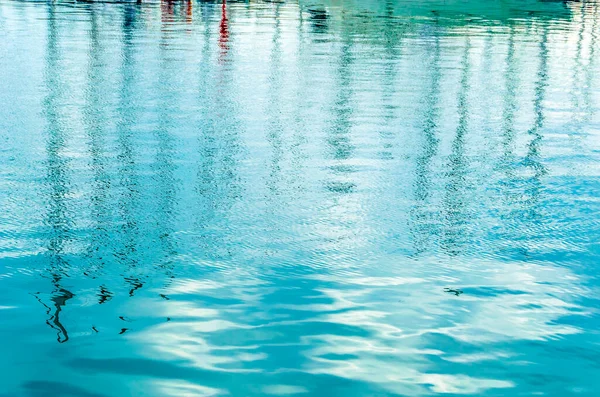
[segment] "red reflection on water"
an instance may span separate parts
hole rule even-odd
[[[191,23],[193,20],[193,3],[191,0],[187,0],[189,1],[186,1],[185,6],[186,22]]]
[[[229,39],[229,34],[227,13],[226,0],[223,0],[222,7],[222,12],[220,24],[219,45],[221,49],[220,60],[222,63],[229,49],[228,41]]]
[[[171,0],[162,0],[161,3],[161,20],[163,23],[167,23],[175,21],[174,20],[174,2]]]
[[[188,23],[193,22],[193,0],[186,0],[182,1],[172,0],[161,0],[161,18],[162,22],[172,22],[184,20]]]

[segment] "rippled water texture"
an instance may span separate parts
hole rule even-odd
[[[226,3],[182,1],[152,3],[76,2],[23,2],[0,0],[0,397],[239,396],[296,395],[317,396],[416,396],[435,395],[593,397],[600,396],[600,244],[600,4],[591,2],[521,1],[294,0],[277,3],[257,1]]]

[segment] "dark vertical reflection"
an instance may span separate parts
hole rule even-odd
[[[531,177],[526,177],[524,183],[524,211],[520,215],[522,220],[532,222],[532,226],[541,223],[541,217],[539,205],[540,195],[542,188],[541,178],[548,172],[542,160],[541,150],[543,139],[542,130],[545,122],[544,107],[545,96],[548,83],[548,58],[549,54],[548,45],[548,25],[543,25],[539,48],[539,64],[534,91],[534,125],[528,132],[530,140],[527,147],[527,152],[523,162],[523,166],[529,169],[532,173]]]
[[[313,33],[326,33],[328,30],[328,24],[329,16],[326,9],[322,8],[312,7],[308,9],[310,25],[311,25]]]
[[[216,138],[215,133],[216,128],[210,106],[213,96],[211,92],[213,87],[211,86],[214,76],[211,72],[211,22],[214,11],[214,4],[204,1],[201,9],[204,25],[202,54],[198,76],[199,83],[198,88],[199,93],[198,100],[199,105],[198,146],[198,165],[195,191],[198,197],[197,210],[197,215],[195,219],[195,227],[198,231],[198,244],[203,252],[209,253],[212,240],[212,234],[208,227],[211,219],[215,217],[217,204],[214,200],[217,199],[216,191],[217,183],[215,149]],[[216,244],[217,247],[223,244]]]
[[[281,161],[283,156],[283,123],[281,119],[281,110],[280,106],[282,102],[281,93],[281,87],[284,82],[282,78],[281,67],[281,54],[282,56],[281,38],[280,3],[276,3],[275,8],[275,23],[271,45],[270,62],[269,91],[267,130],[267,140],[271,147],[271,157],[269,167],[269,176],[267,180],[267,187],[270,192],[271,204],[268,206],[269,210],[274,209],[273,205],[277,202],[281,187],[282,177]]]
[[[465,141],[468,130],[469,112],[468,98],[470,67],[469,57],[470,51],[470,40],[467,36],[461,63],[461,77],[458,89],[458,123],[455,137],[452,143],[451,151],[446,168],[445,176],[447,180],[443,202],[444,220],[444,230],[442,235],[441,248],[450,255],[458,255],[462,250],[464,245],[468,240],[468,220],[467,206],[470,199],[468,195],[468,156],[465,152]]]
[[[234,76],[232,69],[233,62],[229,37],[229,18],[227,14],[227,7],[220,4],[221,13],[217,28],[218,36],[217,40],[218,48],[216,64],[212,60],[212,45],[214,38],[211,31],[213,21],[208,18],[217,12],[209,8],[203,10],[207,16],[207,22],[205,27],[203,53],[199,78],[199,98],[200,110],[197,184],[196,189],[199,213],[195,221],[195,225],[199,236],[199,244],[202,254],[212,259],[229,258],[232,254],[232,245],[225,239],[232,226],[228,221],[229,210],[243,193],[238,168],[241,148],[239,140],[240,126],[236,116],[236,102],[231,93]],[[207,6],[217,8],[214,3]]]
[[[588,61],[585,70],[583,93],[583,109],[584,113],[583,124],[588,123],[592,118],[595,112],[592,93],[596,67],[596,49],[598,42],[597,42],[600,27],[598,25],[598,17],[597,13],[599,5],[598,1],[591,4],[587,4],[585,16],[587,18],[592,19],[588,53]]]
[[[91,192],[90,196],[92,229],[87,254],[90,264],[85,273],[90,276],[94,277],[96,273],[102,270],[106,263],[106,249],[110,240],[110,229],[111,213],[109,200],[110,192],[110,178],[107,161],[106,150],[104,122],[107,116],[102,105],[104,99],[100,91],[103,83],[102,64],[103,50],[99,36],[99,26],[97,8],[92,5],[89,9],[90,18],[88,63],[86,92],[83,113],[83,120],[87,141],[89,164],[92,174]],[[105,302],[110,292],[101,288],[99,298],[101,303]]]
[[[239,158],[241,151],[240,135],[242,126],[237,116],[238,108],[238,103],[233,91],[235,86],[234,59],[234,50],[230,35],[229,18],[225,0],[223,0],[221,19],[219,27],[219,42],[221,49],[217,71],[216,84],[210,112],[216,126],[217,139],[216,144],[219,159],[218,182],[220,193],[216,192],[219,207],[223,210],[229,210],[242,195],[242,187],[239,172]]]
[[[414,205],[411,211],[411,230],[415,253],[420,254],[429,248],[431,238],[437,234],[435,230],[437,227],[433,211],[431,211],[431,195],[433,187],[431,163],[438,152],[439,140],[437,136],[440,113],[441,80],[442,76],[441,65],[441,48],[439,27],[436,23],[431,43],[427,46],[428,51],[427,68],[430,72],[428,76],[429,86],[426,91],[426,97],[421,107],[424,111],[422,127],[423,144],[416,160],[414,188]]]
[[[178,190],[177,179],[175,175],[176,168],[175,161],[177,150],[176,141],[173,135],[173,121],[181,113],[179,105],[180,100],[176,94],[177,81],[171,77],[176,66],[170,62],[169,48],[165,46],[160,47],[159,80],[157,84],[158,92],[158,98],[161,102],[154,111],[158,114],[158,125],[155,132],[155,139],[157,143],[156,154],[152,167],[152,173],[155,184],[152,191],[156,193],[154,201],[156,206],[153,212],[155,223],[151,226],[156,231],[152,234],[158,238],[158,243],[156,248],[160,248],[160,252],[156,256],[155,261],[168,275],[172,276],[172,259],[177,253],[176,241],[174,236],[175,230],[174,222],[178,215],[176,203]],[[163,42],[167,41],[168,37],[163,37]]]
[[[158,235],[163,255],[162,265],[169,267],[170,258],[177,254],[176,244],[173,235],[175,231],[173,223],[177,216],[177,209],[175,205],[177,192],[174,158],[176,151],[175,141],[169,131],[168,121],[164,118],[166,116],[163,112],[160,116],[159,127],[157,132],[158,148],[155,161],[156,173],[156,178],[158,183],[157,190],[159,193],[157,200],[158,208],[156,212]]]
[[[63,325],[60,318],[60,313],[62,312],[62,308],[66,305],[67,301],[74,297],[75,295],[69,291],[59,287],[60,280],[55,279],[53,282],[56,288],[51,298],[51,306],[46,305],[36,294],[36,299],[46,308],[46,315],[50,317],[46,320],[46,324],[56,331],[57,335],[57,342],[62,343],[69,341],[68,331]]]
[[[487,92],[493,92],[497,86],[497,81],[495,81],[496,73],[495,75],[494,65],[497,61],[494,56],[494,40],[496,36],[491,28],[487,30],[483,43],[483,47],[481,55],[481,64],[476,66],[478,78],[477,84],[483,87]],[[497,108],[496,104],[492,102],[497,95],[485,95],[477,100],[477,109],[473,112],[488,115],[480,121],[481,134],[486,136],[497,127],[494,124],[497,113],[496,112]],[[494,152],[495,145],[489,145],[490,151],[485,152],[487,156],[494,157]],[[468,32],[464,33],[468,35],[472,33]],[[482,82],[481,76],[485,77]]]
[[[586,3],[584,0],[579,7],[580,15],[579,27],[577,35],[576,48],[575,47],[574,67],[572,67],[572,85],[571,89],[573,122],[575,123],[577,128],[583,120],[581,120],[582,111],[583,111],[581,102],[582,87],[582,85],[586,83],[583,81],[584,75],[584,69],[586,66],[583,61],[583,44],[585,35],[587,19],[586,16]]]
[[[385,59],[383,75],[383,90],[382,101],[384,108],[384,112],[383,117],[385,122],[384,127],[380,132],[380,137],[382,141],[382,149],[379,153],[379,157],[384,160],[388,160],[393,159],[393,138],[395,138],[397,128],[396,124],[398,120],[395,113],[398,108],[396,101],[395,95],[397,91],[397,84],[396,79],[398,72],[398,65],[401,55],[402,38],[405,32],[405,25],[400,25],[394,17],[394,1],[386,0],[382,37],[384,41]]]
[[[351,20],[346,23],[342,22],[341,46],[337,64],[337,74],[334,86],[337,90],[332,110],[332,119],[326,140],[329,156],[335,163],[329,168],[337,178],[326,183],[326,189],[336,193],[350,193],[356,188],[355,183],[345,179],[354,170],[344,162],[352,158],[355,148],[351,140],[353,106],[351,102],[353,94],[352,81],[352,68],[354,57],[352,53],[353,49],[353,39],[351,35]]]
[[[304,110],[309,107],[307,99],[304,94],[304,88],[309,84],[310,78],[302,69],[307,65],[311,65],[306,55],[310,56],[311,45],[307,40],[305,32],[305,23],[302,6],[298,3],[298,20],[297,31],[298,49],[296,63],[298,67],[296,76],[288,76],[284,75],[282,81],[286,82],[295,79],[295,103],[298,105],[294,107],[292,119],[293,128],[290,152],[291,157],[290,160],[291,166],[288,172],[289,175],[288,182],[296,192],[302,189],[306,176],[304,172],[305,161],[307,156],[304,150],[304,145],[307,141],[306,132],[310,123],[309,117]]]
[[[215,11],[215,8],[212,2],[208,0],[199,0],[200,4],[200,10],[202,21],[203,19],[205,29],[209,29],[209,25],[212,20],[213,15]]]
[[[515,27],[511,25],[508,37],[508,44],[504,77],[505,85],[503,100],[502,127],[502,152],[500,160],[500,168],[504,175],[500,181],[502,192],[502,197],[506,208],[512,208],[520,195],[515,189],[516,180],[515,169],[517,162],[515,154],[515,138],[516,134],[515,127],[518,103],[517,92],[519,85],[518,71],[516,66],[515,53]],[[509,221],[511,217],[504,214],[500,216],[505,220]]]
[[[508,46],[506,60],[506,66],[504,79],[505,81],[505,86],[503,110],[502,139],[503,152],[501,162],[506,173],[508,173],[507,178],[512,177],[513,169],[512,165],[514,161],[513,157],[515,133],[515,120],[517,108],[517,90],[519,85],[518,74],[515,59],[515,27],[511,25],[508,37]]]
[[[60,113],[65,92],[64,82],[61,77],[62,72],[60,63],[61,57],[59,39],[59,28],[54,4],[48,5],[46,55],[45,86],[47,94],[43,101],[43,112],[47,123],[46,138],[46,175],[44,179],[44,184],[47,191],[47,203],[45,223],[49,229],[48,242],[46,247],[49,263],[50,278],[54,288],[51,299],[51,306],[44,304],[50,317],[46,322],[51,327],[56,330],[58,342],[62,343],[68,341],[69,337],[66,329],[61,322],[60,315],[68,300],[75,295],[61,285],[69,265],[65,257],[67,253],[67,246],[72,239],[73,217],[68,206],[69,196],[71,192],[71,184],[69,178],[69,161],[63,153],[67,146],[67,135],[66,126],[67,122]]]
[[[138,244],[140,229],[136,215],[140,202],[140,184],[136,161],[136,146],[133,129],[136,122],[137,99],[133,91],[133,87],[136,76],[136,65],[134,57],[134,31],[139,9],[137,5],[125,4],[121,6],[123,11],[122,22],[122,60],[120,73],[121,79],[121,87],[119,91],[119,102],[117,106],[117,113],[119,117],[117,121],[117,169],[119,194],[117,200],[117,213],[119,221],[119,228],[116,232],[115,256],[124,271],[125,280],[130,286],[129,295],[133,296],[134,292],[142,286],[137,274],[137,264]]]

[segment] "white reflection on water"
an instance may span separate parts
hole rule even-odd
[[[230,279],[223,285],[203,282],[183,281],[181,288],[176,281],[167,293],[174,300],[226,296],[240,303],[221,305],[209,312],[186,305],[170,305],[168,313],[157,313],[157,317],[170,315],[171,321],[150,327],[130,338],[145,348],[143,355],[151,358],[214,371],[262,373],[265,379],[276,378],[281,371],[333,376],[375,384],[386,390],[403,395],[438,393],[476,394],[492,389],[516,387],[512,380],[491,378],[453,368],[451,373],[436,373],[436,362],[440,359],[450,363],[465,364],[510,360],[514,365],[528,365],[526,358],[517,346],[526,341],[549,341],[583,331],[577,327],[559,323],[561,318],[570,315],[589,316],[592,312],[574,302],[578,295],[587,293],[579,287],[581,281],[566,268],[543,264],[489,261],[455,261],[426,268],[413,263],[393,270],[398,276],[352,276],[341,279],[332,275],[315,275],[306,280],[296,278],[297,295],[304,297],[296,302],[278,302],[269,296],[278,293],[275,281],[254,287],[243,281]],[[273,368],[268,364],[279,356],[277,346],[291,345],[302,354],[283,367]],[[443,292],[444,285],[460,285],[464,293],[458,296]],[[285,335],[299,335],[284,343]],[[240,281],[240,291],[230,288]],[[467,346],[457,350],[455,345]],[[372,269],[380,272],[380,265]]]

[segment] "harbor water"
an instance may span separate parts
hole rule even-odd
[[[0,397],[241,396],[501,396],[594,397],[600,395],[600,143],[600,3],[585,1],[417,0],[161,1],[0,1]]]

